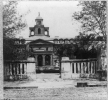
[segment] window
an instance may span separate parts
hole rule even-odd
[[[70,43],[69,42],[66,38],[65,43],[66,44]]]
[[[56,44],[58,44],[58,39],[55,39],[54,42]]]
[[[48,35],[48,33],[49,32],[45,31],[45,35]]]
[[[46,47],[46,51],[48,51],[48,47]]]
[[[34,35],[34,32],[32,30],[31,35]]]
[[[45,65],[50,65],[50,57],[51,56],[47,55],[45,57]]]
[[[61,39],[59,40],[60,44],[63,44],[64,43],[63,39]]]
[[[41,34],[41,29],[39,27],[38,32],[38,34]]]

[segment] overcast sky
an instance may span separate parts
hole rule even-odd
[[[24,18],[23,18],[26,22],[28,26],[26,27],[24,31],[20,32],[22,33],[18,35],[19,36],[17,37],[22,36],[25,38],[29,37],[29,27],[33,27],[36,23],[35,22],[36,17],[38,16],[38,12],[40,12],[40,15],[43,19],[43,23],[45,27],[49,27],[49,31],[50,37],[56,37],[54,36],[65,37],[73,37],[77,35],[78,35],[78,34],[80,30],[80,24],[76,21],[72,20],[72,14],[76,11],[82,10],[80,9],[82,8],[76,5],[78,5],[78,1],[19,1],[18,6],[18,12],[21,14],[26,14]]]

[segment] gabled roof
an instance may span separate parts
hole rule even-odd
[[[39,39],[46,40],[52,40],[54,39],[47,36],[32,36],[30,37],[25,39],[25,40],[32,41]]]
[[[53,44],[53,43],[45,40],[39,39],[29,42],[31,44]]]

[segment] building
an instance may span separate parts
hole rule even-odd
[[[71,45],[69,44],[74,44],[75,41],[71,38],[60,38],[58,37],[50,38],[49,29],[49,27],[45,27],[43,24],[43,20],[41,16],[40,18],[40,13],[36,19],[35,18],[36,24],[34,27],[30,27],[29,29],[30,31],[29,38],[25,39],[22,38],[18,39],[15,40],[15,46],[17,47],[16,51],[20,51],[20,52],[24,50],[28,52],[27,54],[27,58],[24,60],[23,58],[22,60],[6,61],[4,63],[4,80],[16,80],[25,79],[29,78],[36,79],[36,71],[40,71],[42,72],[46,70],[46,71],[57,70],[61,72],[61,77],[65,79],[68,78],[76,78],[83,77],[80,75],[85,75],[89,76],[89,75],[93,74],[93,75],[97,73],[97,59],[65,59],[67,58],[62,59],[61,64],[61,70],[60,67],[59,62],[59,58],[56,54],[55,56],[55,48],[61,45],[62,44]],[[74,56],[73,58],[75,58]]]
[[[37,70],[51,69],[55,69],[55,68],[59,67],[59,62],[58,58],[54,53],[54,45],[66,43],[67,44],[71,43],[71,39],[65,38],[66,39],[57,37],[51,38],[50,39],[49,28],[50,27],[45,27],[43,24],[43,20],[41,16],[40,18],[40,12],[38,16],[35,20],[36,24],[34,27],[29,27],[30,32],[29,36],[30,37],[24,40],[27,42],[24,42],[28,45],[28,49],[32,52],[29,55],[28,60],[31,60],[36,62],[36,66]]]

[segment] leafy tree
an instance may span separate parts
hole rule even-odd
[[[61,61],[62,57],[67,57],[72,58],[72,57],[74,54],[74,47],[72,45],[68,44],[57,44],[59,45],[55,44],[54,47],[54,51],[55,55],[57,55],[59,60],[60,66],[60,78],[61,76]]]
[[[106,16],[107,2],[105,1],[82,1],[78,4],[81,6],[82,6],[82,10],[80,12],[76,12],[73,14],[73,18],[76,19],[76,20],[81,22],[82,24],[83,33],[91,32],[91,33],[95,34],[99,37],[100,36],[102,36],[104,41],[99,42],[101,41],[99,41],[96,45],[95,48],[99,50],[98,53],[99,56],[104,48],[105,51],[106,47],[106,40],[107,36],[106,31]],[[95,43],[94,44],[95,46]]]
[[[73,15],[74,18],[82,23],[82,26],[83,32],[90,32],[95,33],[99,35],[102,35],[104,40],[106,40],[106,17],[107,11],[106,13],[107,5],[106,1],[81,1],[79,5],[83,6],[82,7],[82,10],[79,12],[75,12]]]
[[[77,36],[76,36],[74,40],[75,40],[75,54],[77,59],[83,59],[94,58],[98,57],[96,56],[97,54],[97,50],[95,49],[93,44],[95,43],[96,45],[97,42],[95,38],[94,34],[87,34],[81,33]]]
[[[19,54],[15,52],[16,48],[14,46],[15,40],[14,42],[15,38],[14,40],[16,34],[17,34],[23,29],[26,27],[26,23],[22,21],[22,17],[23,17],[22,15],[18,15],[17,11],[16,7],[17,9],[17,2],[15,1],[9,1],[4,5],[3,6],[3,47],[4,53],[3,51],[4,59],[5,60],[9,59],[8,60],[14,59],[15,61],[16,55],[17,57],[20,53]]]
[[[82,6],[82,10],[80,12],[76,12],[73,14],[73,18],[82,23],[82,27],[83,33],[91,33],[95,34],[100,38],[99,35],[100,37],[101,35],[104,41],[100,41],[100,39],[99,40],[97,43],[94,43],[93,41],[92,46],[94,46],[96,50],[97,48],[98,58],[97,56],[98,60],[98,67],[101,68],[102,66],[101,62],[100,64],[101,60],[101,55],[104,50],[106,50],[106,44],[107,40],[106,42],[107,38],[106,29],[107,23],[106,25],[107,11],[107,2],[105,1],[82,1],[78,4]]]
[[[18,14],[17,11],[16,7],[17,9],[17,1],[9,1],[4,5],[3,6],[3,36],[6,37],[11,37],[9,38],[15,37],[16,34],[20,32],[20,30],[24,29],[26,27],[26,23],[22,21],[22,17],[24,16]]]

